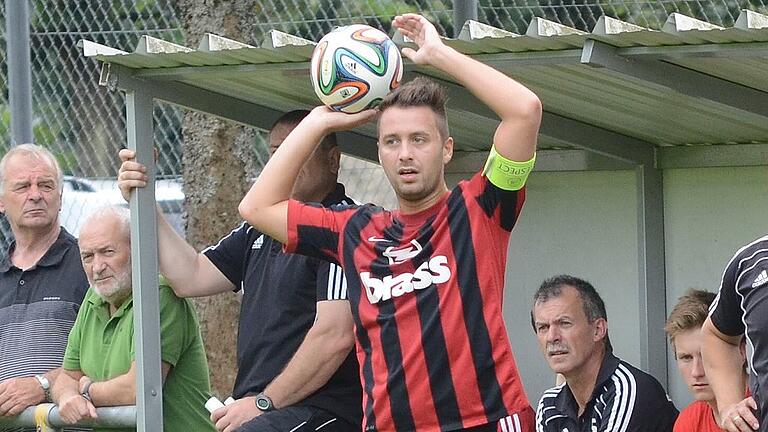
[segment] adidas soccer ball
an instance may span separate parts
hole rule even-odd
[[[398,48],[385,33],[366,25],[351,25],[338,28],[324,36],[318,43],[313,52],[311,63],[311,77],[313,88],[323,104],[335,110],[350,113],[356,113],[376,106],[386,94],[398,86],[402,77],[402,60]]]

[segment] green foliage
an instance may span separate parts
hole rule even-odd
[[[391,22],[395,15],[410,12],[421,12],[431,19],[444,34],[448,34],[452,31],[451,14],[451,1],[427,0],[396,0],[392,1],[370,0],[355,1],[331,0],[306,0],[300,1],[266,2],[254,2],[254,11],[257,30],[256,40],[262,40],[267,31],[275,29],[316,41],[336,26],[358,23],[367,24],[389,33],[391,29]],[[281,7],[274,7],[277,2]]]
[[[11,118],[9,106],[4,104],[0,104],[0,154],[4,154],[8,149],[10,144],[11,130]]]
[[[33,129],[34,143],[50,149],[55,153],[64,173],[68,175],[72,174],[78,163],[77,156],[73,151],[56,151],[54,145],[57,138],[62,132],[61,128],[57,128],[57,125],[44,122],[39,115],[33,119]],[[0,155],[8,151],[11,145],[11,114],[10,107],[5,104],[0,104]],[[41,111],[56,110],[56,107],[46,107]]]

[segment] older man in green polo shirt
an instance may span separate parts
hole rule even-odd
[[[136,376],[130,255],[129,213],[125,208],[105,207],[91,215],[81,230],[80,241],[81,260],[90,286],[69,336],[63,363],[64,372],[57,378],[53,388],[53,399],[59,406],[59,413],[65,421],[75,423],[84,418],[96,417],[95,406],[135,405]],[[177,298],[169,286],[161,281],[160,294],[162,368],[164,381],[163,394],[164,430],[169,432],[216,431],[204,406],[210,392],[207,362],[195,312],[188,300]]]

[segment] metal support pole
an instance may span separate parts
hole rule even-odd
[[[126,108],[128,147],[136,152],[136,160],[147,167],[148,187],[134,190],[130,199],[131,221],[131,238],[135,337],[137,376],[136,404],[137,408],[137,432],[163,432],[162,391],[158,271],[157,230],[155,195],[155,167],[153,139],[153,99],[149,93],[138,90],[126,92]]]
[[[29,4],[28,0],[5,0],[5,6],[9,102],[11,113],[11,144],[15,145],[33,142],[31,76]]]
[[[655,377],[664,387],[668,389],[667,354],[663,325],[666,315],[666,289],[663,199],[663,180],[662,171],[651,166],[640,165],[635,168],[637,183],[638,219],[637,223],[638,247],[639,299],[639,319],[641,367]]]
[[[453,0],[453,37],[458,38],[464,23],[469,20],[477,20],[478,14],[477,15],[478,4],[477,0]]]

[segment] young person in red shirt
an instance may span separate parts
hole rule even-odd
[[[678,369],[689,390],[696,400],[681,412],[674,426],[674,432],[721,432],[725,429],[720,429],[721,420],[716,399],[705,373],[701,351],[701,343],[702,337],[701,328],[708,315],[709,308],[717,295],[713,293],[701,290],[690,290],[680,298],[667,319],[665,329],[674,353]],[[746,373],[743,374],[742,380],[746,381]]]
[[[403,53],[416,64],[434,67],[464,86],[501,118],[486,167],[472,178],[449,190],[444,177],[444,166],[452,159],[453,145],[445,117],[445,92],[431,80],[418,79],[405,84],[381,101],[378,128],[378,154],[382,166],[398,198],[398,209],[391,211],[372,205],[332,207],[326,210],[289,199],[296,174],[324,135],[372,121],[377,112],[372,110],[350,115],[319,107],[298,125],[271,159],[239,207],[242,216],[256,228],[285,243],[288,251],[318,256],[341,264],[347,277],[349,299],[354,320],[363,387],[364,428],[365,432],[427,430],[534,431],[534,416],[520,379],[501,315],[508,239],[523,204],[525,180],[532,169],[542,106],[536,94],[509,77],[444,45],[431,22],[416,14],[397,16],[392,25],[417,45],[418,49],[403,48]]]

